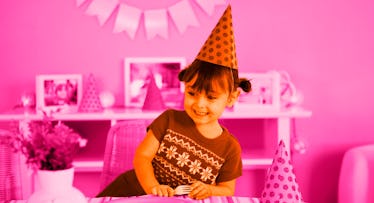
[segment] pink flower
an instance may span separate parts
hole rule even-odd
[[[87,139],[82,138],[81,136],[72,129],[61,122],[55,124],[50,120],[46,119],[42,121],[29,121],[21,122],[21,124],[12,137],[12,145],[15,150],[24,154],[26,158],[26,163],[33,168],[45,170],[59,170],[72,168],[73,158],[81,147],[85,147],[87,143]]]

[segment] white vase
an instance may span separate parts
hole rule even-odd
[[[49,202],[60,203],[87,203],[87,200],[83,193],[73,186],[74,172],[74,168],[69,169],[52,171],[48,170],[37,170],[37,178],[39,182],[39,187],[29,198],[27,202],[30,203],[45,203]]]

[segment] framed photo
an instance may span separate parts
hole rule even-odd
[[[60,113],[77,112],[82,96],[82,75],[78,74],[59,74],[55,75],[36,75],[36,109],[38,113],[44,112],[49,114],[52,113]]]
[[[183,88],[181,83],[178,78],[178,73],[186,66],[186,60],[182,57],[159,57],[155,58],[149,57],[136,57],[132,58],[125,58],[124,63],[124,86],[125,107],[133,107],[142,108],[148,90],[148,86],[152,76],[162,96],[164,102],[167,107],[176,108],[180,107],[183,99]]]
[[[241,92],[240,97],[239,95],[238,101],[234,106],[234,110],[238,110],[238,111],[246,109],[250,109],[256,111],[256,110],[261,111],[272,110],[272,111],[276,110],[280,110],[280,74],[275,71],[271,71],[263,73],[239,73],[239,77],[249,79],[252,85],[252,89],[250,93]]]

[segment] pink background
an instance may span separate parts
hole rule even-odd
[[[272,1],[268,0],[252,1],[233,0],[229,1],[232,5],[239,69],[246,72],[253,71],[284,70],[289,72],[296,86],[304,95],[303,106],[314,112],[311,118],[297,120],[297,133],[307,144],[307,154],[295,154],[294,159],[295,170],[302,194],[307,202],[326,203],[336,202],[339,171],[343,153],[350,147],[374,142],[373,116],[374,112],[373,80],[374,68],[374,2],[366,0],[327,1],[323,0],[305,1],[296,0]],[[135,39],[131,40],[125,33],[113,34],[113,15],[105,26],[100,26],[95,18],[84,14],[87,3],[78,8],[73,0],[1,0],[0,5],[0,65],[1,69],[0,92],[0,111],[6,111],[19,103],[20,95],[24,92],[34,92],[35,74],[68,73],[95,74],[100,90],[108,90],[115,93],[117,106],[123,104],[123,58],[132,56],[150,57],[165,56],[185,56],[189,63],[195,56],[226,6],[218,6],[211,17],[199,8],[195,8],[201,26],[188,28],[182,35],[171,25],[168,39],[157,38],[152,40],[146,40],[144,27],[140,27]],[[158,8],[168,6],[178,1],[161,1]],[[137,6],[146,9],[147,1],[138,1]],[[136,2],[128,0],[123,2]]]

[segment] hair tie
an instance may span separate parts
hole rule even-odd
[[[249,80],[241,78],[239,82],[239,87],[245,92],[250,92],[252,88],[252,86]]]

